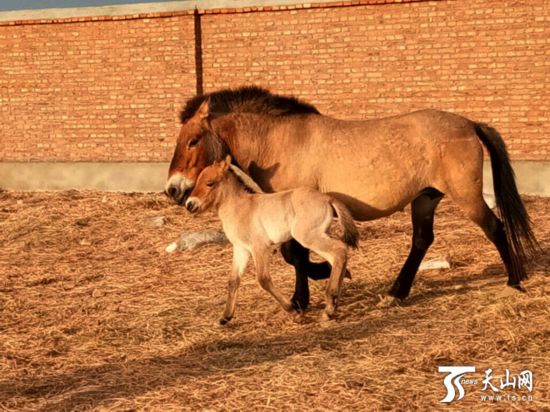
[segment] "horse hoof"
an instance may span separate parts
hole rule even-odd
[[[222,325],[222,326],[227,324],[232,318],[231,317],[227,318],[229,317],[224,317],[219,320],[219,324]]]
[[[322,312],[320,319],[320,323],[323,325],[327,325],[331,324],[334,320],[335,318],[335,314],[330,314],[325,311]]]
[[[301,299],[294,297],[291,300],[291,305],[293,310],[297,312],[301,313],[307,309],[308,305],[308,300]]]
[[[307,320],[302,312],[299,312],[293,311],[291,315],[291,318],[294,323],[299,324],[303,324],[307,323]]]
[[[344,278],[346,278],[350,280],[352,280],[352,276],[351,272],[347,269],[345,269],[344,276]]]
[[[399,306],[402,301],[402,299],[393,297],[394,296],[390,296],[378,295],[380,296],[380,300],[376,305],[376,307],[383,308],[388,308],[392,307]]]
[[[513,285],[507,285],[519,291],[520,292],[525,293],[528,291],[520,284],[517,284]]]
[[[388,295],[397,299],[402,300],[406,299],[409,295],[409,291],[402,291],[399,284],[394,284],[390,290],[388,291]]]
[[[287,302],[289,303],[282,304],[282,308],[287,312],[289,313],[293,313],[295,310],[294,306],[291,302]]]

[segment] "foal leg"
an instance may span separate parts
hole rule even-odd
[[[331,268],[328,262],[316,263],[310,262],[309,257],[309,250],[293,239],[281,245],[281,253],[286,262],[294,266],[296,275],[295,287],[295,291],[291,299],[294,309],[299,310],[304,310],[308,307],[310,297],[308,281],[308,276],[315,280],[325,279],[329,277],[331,272]]]
[[[318,254],[329,262],[332,268],[330,278],[327,285],[326,292],[326,304],[323,318],[330,319],[335,314],[342,283],[346,271],[347,253],[347,249],[344,243],[330,237],[325,232],[317,233],[300,233],[299,229],[296,229],[296,236],[300,236],[300,242]]]
[[[389,295],[401,299],[406,298],[409,294],[416,274],[421,262],[434,239],[433,228],[433,224],[435,209],[442,198],[443,194],[435,189],[425,189],[418,197],[413,200],[411,209],[413,228],[412,246],[408,257],[404,265],[389,292]]]
[[[245,249],[238,246],[233,246],[233,262],[232,271],[228,283],[228,296],[225,309],[219,324],[224,325],[232,319],[235,311],[236,298],[237,290],[240,284],[240,279],[242,274],[246,268],[250,255],[250,253]]]
[[[344,277],[346,269],[347,257],[347,248],[343,243],[329,238],[331,240],[333,257],[330,261],[332,265],[332,272],[327,286],[325,299],[326,303],[325,310],[323,314],[323,318],[328,319],[334,317],[337,307]]]
[[[275,288],[268,270],[269,263],[268,259],[269,259],[270,249],[261,249],[253,252],[257,273],[257,278],[261,287],[272,295],[279,303],[285,311],[291,312],[293,308],[291,301],[282,294],[279,290]]]

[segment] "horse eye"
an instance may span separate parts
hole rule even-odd
[[[195,138],[189,142],[188,147],[190,148],[196,146],[200,139],[198,136],[197,138]]]
[[[213,181],[209,181],[208,183],[207,181],[207,186],[209,187],[213,187],[215,184],[215,182]]]

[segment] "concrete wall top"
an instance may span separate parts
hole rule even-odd
[[[14,21],[64,19],[80,17],[107,16],[129,16],[142,14],[161,13],[184,11],[219,9],[240,9],[252,7],[256,8],[261,7],[295,5],[318,5],[326,3],[341,4],[332,0],[317,0],[313,3],[297,0],[184,0],[180,1],[175,1],[156,3],[143,3],[93,7],[63,8],[16,10],[0,12],[0,21]],[[401,0],[387,0],[383,3],[400,2],[404,2]],[[363,3],[380,3],[379,0],[370,0]],[[355,1],[358,4],[363,2]]]

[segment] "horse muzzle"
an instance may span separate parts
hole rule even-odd
[[[193,197],[186,200],[188,201],[185,202],[185,206],[187,210],[191,213],[195,213],[199,212],[200,208],[200,202],[197,198]]]
[[[189,190],[183,191],[176,187],[171,187],[166,189],[165,188],[164,194],[168,197],[174,200],[177,204],[182,205],[184,205],[188,197],[192,190],[193,189],[187,189]]]
[[[178,174],[170,177],[167,182],[165,188],[165,193],[169,198],[173,199],[176,203],[180,205],[184,205],[192,190],[194,186],[194,181],[187,178],[180,174]]]

